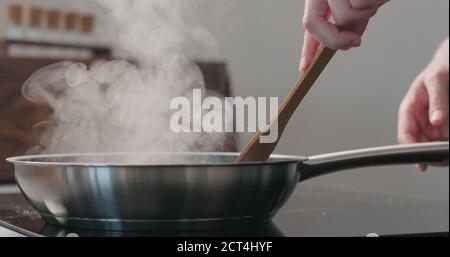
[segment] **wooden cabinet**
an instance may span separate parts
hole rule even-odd
[[[34,60],[18,59],[0,58],[0,182],[10,181],[13,179],[12,166],[5,161],[6,157],[24,154],[29,148],[38,142],[38,135],[32,134],[32,129],[33,125],[40,121],[45,120],[51,112],[50,108],[32,103],[28,101],[21,96],[21,86],[32,73],[38,69],[54,62],[53,60]]]

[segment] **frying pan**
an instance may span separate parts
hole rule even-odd
[[[27,199],[49,224],[82,229],[91,229],[129,231],[148,230],[184,230],[229,228],[236,226],[263,224],[269,221],[289,198],[299,182],[334,172],[358,167],[416,163],[437,163],[449,158],[449,142],[437,142],[398,146],[391,146],[350,151],[307,157],[272,155],[268,161],[236,164],[232,163],[239,153],[170,153],[146,154],[142,153],[130,154],[113,153],[107,154],[82,154],[26,156],[9,158],[8,161],[14,164],[16,181]]]

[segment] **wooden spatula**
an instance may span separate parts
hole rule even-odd
[[[278,113],[272,118],[270,123],[263,133],[262,131],[257,132],[235,160],[235,163],[248,162],[253,162],[266,161],[270,156],[276,147],[287,125],[289,120],[312,86],[335,54],[336,50],[331,49],[321,45],[307,71],[301,76],[279,108]],[[260,137],[266,133],[270,132],[270,129],[277,124],[278,126],[278,139],[273,143],[260,143]]]

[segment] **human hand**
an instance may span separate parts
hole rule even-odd
[[[329,48],[335,49],[346,50],[351,48],[360,46],[361,42],[361,37],[367,26],[370,18],[376,14],[380,6],[390,0],[305,0],[305,11],[303,20],[303,24],[305,29],[304,42],[301,61],[299,69],[303,72],[307,70],[321,42]],[[339,31],[343,27],[350,27],[354,29],[348,30]],[[334,24],[329,21],[331,15],[334,19]]]
[[[449,141],[449,43],[448,38],[441,46],[437,52],[433,60],[423,72],[416,78],[401,104],[399,111],[398,138],[400,143],[405,144],[421,142],[442,141]],[[423,171],[427,170],[428,165],[419,163],[418,168]],[[448,161],[440,165],[448,165]]]

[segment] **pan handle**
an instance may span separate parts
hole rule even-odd
[[[406,145],[397,145],[348,151],[319,155],[309,157],[306,161],[302,162],[301,167],[301,176],[300,181],[302,181],[316,177],[339,171],[363,167],[390,165],[425,163],[438,163],[449,159],[449,142],[435,142],[433,143],[422,143]]]

